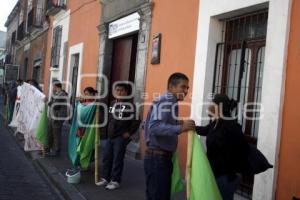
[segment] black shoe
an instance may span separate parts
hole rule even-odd
[[[41,150],[38,152],[38,155],[44,156],[44,153],[46,155],[47,154],[51,151],[49,150],[43,150],[45,151]]]
[[[48,157],[58,157],[59,155],[59,153],[54,151],[46,153],[45,152],[45,156]]]

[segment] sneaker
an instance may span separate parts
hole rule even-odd
[[[105,188],[109,190],[114,190],[120,187],[120,184],[118,182],[112,181],[105,187]]]
[[[95,184],[98,186],[106,186],[108,183],[109,182],[105,179],[103,178],[102,177],[100,181]]]

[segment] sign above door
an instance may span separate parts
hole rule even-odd
[[[117,20],[110,23],[109,26],[109,34],[108,38],[111,39],[115,38],[119,36],[134,32],[139,30],[140,26],[140,20],[139,22],[140,16],[137,12],[132,14]]]

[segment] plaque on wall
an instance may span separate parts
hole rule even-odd
[[[151,64],[158,64],[160,63],[160,59],[161,45],[161,33],[158,33],[153,36],[152,45],[152,51],[151,60]]]

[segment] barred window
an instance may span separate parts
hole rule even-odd
[[[258,126],[259,120],[254,120],[254,118],[258,119],[259,112],[253,113],[245,113],[245,108],[249,109],[260,109],[259,105],[261,98],[261,90],[263,74],[262,75],[263,69],[265,50],[267,23],[267,19],[268,15],[267,10],[263,10],[257,12],[237,17],[222,20],[223,26],[222,35],[222,41],[217,44],[217,49],[215,62],[215,66],[213,88],[213,93],[223,93],[238,101],[240,106],[239,108],[244,110],[237,110],[236,114],[243,114],[239,118],[239,122],[242,124],[245,134],[256,140],[258,133]]]
[[[260,10],[260,11],[222,20],[223,25],[222,32],[222,40],[217,44],[215,62],[213,88],[213,93],[221,93],[225,94],[239,102],[239,106],[235,113],[238,118],[238,122],[242,125],[243,130],[249,141],[251,143],[255,145],[257,141],[259,121],[262,86],[265,52],[268,12],[267,10]],[[242,181],[237,192],[244,197],[251,200],[254,177],[250,176],[251,177],[243,177]]]
[[[54,28],[53,33],[52,47],[51,52],[51,67],[53,67],[58,68],[59,66],[60,53],[61,45],[62,30],[62,26],[58,26]]]

